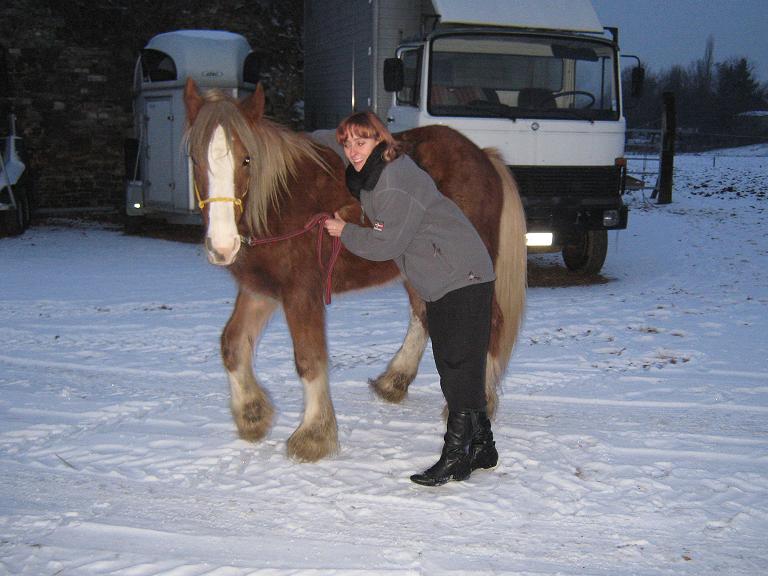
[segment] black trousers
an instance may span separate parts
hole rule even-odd
[[[490,338],[493,282],[484,282],[452,291],[436,301],[426,303],[428,326],[436,367],[439,374],[441,387],[450,411],[486,410],[486,401],[484,384],[487,352]]]

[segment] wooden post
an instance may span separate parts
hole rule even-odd
[[[676,122],[676,115],[675,96],[673,92],[663,92],[663,107],[660,164],[659,174],[652,198],[657,198],[657,204],[668,204],[672,202],[673,175],[675,146]]]

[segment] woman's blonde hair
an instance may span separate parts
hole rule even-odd
[[[386,162],[390,162],[400,156],[401,152],[401,148],[387,128],[375,114],[369,111],[365,111],[355,113],[342,120],[336,131],[336,136],[337,142],[343,146],[346,141],[352,138],[371,138],[379,142],[383,141],[386,142],[386,148],[382,156]]]

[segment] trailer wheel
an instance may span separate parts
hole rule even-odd
[[[598,273],[601,269],[606,259],[608,242],[606,230],[595,230],[582,232],[577,242],[565,245],[562,250],[562,254],[565,265],[571,271],[586,275],[593,275]]]
[[[21,209],[23,230],[28,229],[31,224],[32,218],[32,198],[29,189],[28,190],[26,179],[22,179],[22,184],[25,187],[20,189],[22,200]]]
[[[23,211],[18,207],[15,209],[4,210],[0,212],[0,235],[11,236],[19,236],[24,230],[23,215]]]
[[[29,198],[24,189],[20,185],[14,187],[14,197],[17,208],[0,212],[0,235],[15,236],[22,234],[29,226],[31,219],[31,207]]]

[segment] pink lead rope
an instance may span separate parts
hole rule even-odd
[[[318,262],[320,268],[325,270],[324,300],[326,305],[331,304],[332,276],[333,269],[341,250],[342,245],[339,237],[332,237],[332,252],[327,264],[323,263],[322,258],[322,250],[324,226],[324,222],[334,217],[330,214],[326,213],[319,213],[310,218],[303,228],[286,234],[264,238],[256,238],[252,236],[247,238],[242,237],[242,240],[247,246],[252,247],[257,245],[273,243],[293,238],[305,234],[318,225],[319,227],[316,244],[317,248]]]

